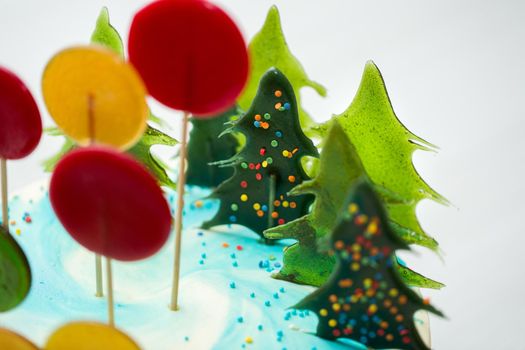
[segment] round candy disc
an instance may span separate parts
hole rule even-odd
[[[146,258],[159,250],[168,238],[171,225],[170,209],[157,182],[144,167],[131,157],[106,148],[90,147],[82,149],[78,149],[66,155],[57,165],[52,177],[49,190],[51,203],[60,221],[73,238],[86,248],[99,254],[122,261],[131,261]]]
[[[209,2],[201,0],[159,0],[145,7],[134,16],[129,36],[129,55],[130,59],[142,76],[150,94],[160,102],[172,108],[189,112],[198,115],[207,115],[231,107],[244,86],[248,76],[248,55],[245,42],[238,28],[225,12]]]
[[[52,334],[45,345],[44,350],[100,350],[104,349],[119,350],[140,350],[139,346],[127,335],[115,328],[102,324],[91,322],[73,322],[61,327]]]
[[[13,350],[38,350],[38,348],[30,341],[20,335],[6,329],[0,328],[0,349]]]
[[[129,148],[141,137],[145,130],[148,113],[146,102],[146,90],[139,76],[131,65],[125,62],[116,54],[104,48],[95,46],[86,46],[67,49],[57,54],[48,64],[44,72],[42,83],[44,100],[51,115],[59,127],[70,137],[81,145],[87,145],[94,142],[115,147],[123,150]]]
[[[8,311],[19,305],[25,298],[29,292],[31,284],[31,274],[29,264],[23,251],[12,237],[6,232],[4,228],[0,226],[0,312]]]
[[[42,122],[38,108],[30,92],[21,80],[11,72],[1,67],[0,68],[0,158],[9,159],[19,159],[24,157],[31,153],[39,143],[42,133]]]

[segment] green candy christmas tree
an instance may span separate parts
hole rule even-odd
[[[136,145],[127,151],[148,168],[157,179],[160,185],[175,189],[176,185],[170,178],[167,173],[167,166],[157,159],[151,152],[151,147],[157,145],[173,146],[177,144],[176,140],[152,126],[148,125],[146,132]],[[104,7],[101,11],[91,38],[91,43],[101,45],[113,51],[123,57],[124,51],[122,39],[114,27],[110,24],[108,10]],[[43,165],[45,171],[52,172],[55,166],[62,157],[76,147],[75,143],[63,134],[57,127],[46,128],[46,133],[51,136],[63,136],[65,140],[61,148],[55,155],[44,161]],[[163,124],[161,120],[150,113],[150,121],[159,125]]]
[[[136,144],[126,152],[134,157],[140,162],[147,167],[150,172],[155,176],[161,186],[175,189],[176,185],[168,175],[167,171],[168,167],[151,153],[151,148],[156,145],[173,146],[178,143],[176,140],[152,126],[148,125],[144,134]],[[56,127],[50,127],[45,130],[48,135],[53,136],[60,136],[65,138],[64,142],[60,150],[54,155],[43,162],[44,171],[48,172],[52,172],[60,159],[66,154],[76,148],[76,143],[63,134],[61,130]]]
[[[292,308],[313,311],[319,316],[317,335],[328,339],[347,338],[360,342],[372,349],[401,349],[412,350],[429,349],[419,335],[414,322],[414,313],[419,310],[426,310],[443,317],[442,313],[423,300],[411,289],[404,284],[395,266],[394,251],[402,249],[409,249],[408,245],[394,233],[389,224],[386,213],[368,181],[364,180],[358,182],[349,195],[348,200],[342,209],[336,226],[330,238],[330,246],[337,261],[336,267],[327,283],[298,303]]]
[[[318,251],[318,243],[320,239],[330,233],[334,225],[339,209],[342,205],[351,186],[364,172],[363,168],[355,150],[338,123],[334,122],[323,142],[324,146],[321,153],[319,171],[315,178],[304,182],[291,190],[290,195],[315,195],[315,200],[310,213],[286,224],[269,229],[264,232],[265,237],[269,239],[279,239],[290,238],[298,242],[284,249],[283,268],[273,277],[297,283],[319,286],[325,282],[331,273],[335,264],[335,259]]]
[[[241,111],[236,106],[216,117],[206,118],[191,118],[192,128],[189,136],[188,153],[199,155],[196,157],[189,157],[186,173],[186,184],[204,187],[216,187],[221,183],[233,175],[233,169],[229,167],[219,167],[213,163],[233,157],[237,153],[239,145],[238,139],[233,134],[226,134],[218,138],[225,128],[225,124],[231,122],[232,119],[240,115]]]
[[[367,174],[386,204],[393,229],[406,243],[420,245],[438,251],[438,243],[423,230],[416,216],[416,206],[422,199],[430,199],[446,205],[447,201],[427,184],[416,171],[412,162],[412,155],[417,150],[434,150],[434,146],[411,132],[399,121],[393,109],[380,71],[373,62],[369,61],[366,65],[358,92],[348,109],[340,115],[334,117],[341,125],[354,146]],[[319,134],[326,135],[330,123],[325,123],[318,128]]]
[[[303,133],[299,124],[296,99],[293,88],[283,73],[276,69],[271,69],[262,77],[257,95],[248,111],[229,128],[225,132],[241,132],[246,138],[246,143],[239,153],[230,159],[221,162],[221,166],[234,166],[234,175],[221,184],[209,197],[220,199],[220,207],[215,217],[203,224],[203,228],[224,224],[239,224],[249,228],[261,236],[265,229],[288,222],[306,214],[313,199],[311,195],[306,195],[289,198],[287,193],[298,184],[308,179],[301,165],[301,159],[305,156],[318,156],[317,150],[311,141]]]
[[[335,265],[335,259],[319,249],[322,241],[331,233],[337,219],[338,211],[346,199],[346,195],[359,178],[367,177],[363,166],[355,148],[348,138],[337,120],[333,120],[328,132],[323,142],[324,146],[321,152],[319,170],[316,177],[297,186],[289,194],[296,195],[312,194],[316,196],[310,213],[289,223],[266,230],[263,235],[269,239],[280,239],[289,238],[298,242],[284,249],[283,268],[272,277],[298,283],[319,286],[326,282]],[[443,285],[395,263],[405,282],[412,286],[432,288],[439,288]]]
[[[140,162],[148,168],[156,178],[160,185],[170,188],[175,189],[176,183],[168,176],[167,171],[168,167],[161,161],[151,153],[151,148],[156,145],[173,146],[178,143],[175,139],[149,125],[148,124],[146,131],[137,144],[136,144],[126,152],[135,157]]]
[[[249,51],[251,62],[250,78],[244,91],[238,101],[240,107],[245,110],[250,106],[256,94],[260,79],[269,69],[274,67],[280,70],[289,80],[296,94],[297,106],[300,120],[300,124],[307,135],[312,137],[312,132],[311,128],[316,124],[302,106],[299,93],[303,87],[308,87],[313,89],[322,97],[326,97],[326,89],[318,83],[309,79],[303,67],[296,57],[291,53],[283,33],[279,12],[276,6],[272,6],[268,12],[264,25],[258,33],[254,36],[249,45]]]

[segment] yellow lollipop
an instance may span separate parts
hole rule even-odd
[[[38,350],[38,348],[31,342],[20,335],[5,329],[0,328],[0,349],[19,350]]]
[[[44,100],[51,115],[60,128],[80,145],[87,145],[91,143],[103,144],[124,150],[132,146],[141,137],[145,130],[148,113],[146,102],[146,90],[141,79],[132,66],[124,61],[116,54],[104,48],[96,46],[82,46],[67,49],[60,52],[51,59],[44,72],[42,82]]]
[[[98,323],[92,322],[73,322],[61,327],[52,334],[45,345],[44,350],[98,350],[102,349],[121,350],[140,350],[139,346],[130,338],[124,333],[113,327]]]

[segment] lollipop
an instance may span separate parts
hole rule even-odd
[[[42,86],[45,103],[51,115],[61,129],[71,138],[81,145],[85,145],[97,143],[111,146],[123,150],[132,146],[141,136],[145,130],[148,111],[145,99],[146,91],[140,78],[131,65],[127,64],[118,54],[98,46],[80,46],[61,51],[50,60],[44,72]],[[102,297],[102,267],[100,255],[96,255],[96,295]]]
[[[178,307],[178,287],[179,281],[183,199],[185,180],[185,163],[188,119],[191,113],[203,117],[225,110],[232,106],[246,83],[248,72],[248,56],[246,46],[240,31],[228,15],[215,5],[203,0],[158,0],[142,9],[134,16],[129,35],[129,54],[130,60],[141,74],[150,95],[168,107],[183,111],[178,188],[174,269],[172,295],[170,308],[175,311]]]
[[[37,106],[30,92],[25,85],[16,75],[4,68],[0,67],[0,156],[2,204],[2,222],[5,228],[8,229],[8,209],[7,204],[8,200],[7,187],[7,168],[6,159],[20,159],[25,157],[31,153],[36,147],[40,140],[42,132],[42,124],[40,114]]]
[[[116,328],[93,322],[73,322],[61,327],[52,334],[45,345],[44,350],[72,350],[70,349],[81,350],[107,349],[116,350],[140,350],[139,346],[130,338],[125,334]]]
[[[18,334],[6,329],[0,328],[0,349],[13,350],[39,350],[33,343],[22,336]]]
[[[132,261],[147,258],[159,250],[168,238],[171,226],[171,216],[169,208],[161,190],[153,176],[139,163],[129,156],[107,148],[89,147],[70,152],[58,164],[53,174],[49,190],[51,203],[56,214],[64,227],[75,240],[86,248],[107,258],[108,313],[110,324],[114,325],[113,314],[113,302],[111,260]]]
[[[63,50],[52,58],[45,69],[42,81],[42,86],[45,102],[49,112],[57,124],[66,134],[80,145],[86,146],[94,143],[106,145],[122,150],[126,150],[135,144],[145,131],[148,110],[145,99],[145,90],[141,80],[131,65],[122,60],[117,54],[98,46],[82,46]]]
[[[11,310],[22,302],[28,294],[31,284],[31,273],[28,261],[23,251],[16,242],[3,227],[0,227],[0,312]]]
[[[132,261],[144,259],[159,250],[168,237],[171,219],[169,208],[161,190],[153,176],[139,163],[129,156],[106,148],[90,147],[72,151],[60,161],[55,170],[50,185],[50,199],[57,216],[71,236],[86,248],[99,254],[123,261]]]

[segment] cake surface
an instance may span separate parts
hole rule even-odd
[[[133,263],[114,263],[114,285],[116,308],[116,326],[126,332],[145,349],[157,350],[170,349],[351,349],[364,349],[359,345],[328,341],[313,335],[318,320],[315,314],[286,309],[311,292],[314,288],[274,279],[270,276],[279,269],[282,259],[282,250],[289,241],[271,245],[261,244],[256,235],[238,226],[225,226],[213,231],[203,230],[196,228],[217,209],[217,203],[200,201],[209,191],[197,187],[190,187],[186,195],[186,200],[183,241],[183,258],[181,266],[181,311],[171,313],[168,308],[170,288],[173,245],[169,242],[152,258]],[[51,209],[47,189],[47,181],[32,185],[15,195],[10,202],[11,231],[28,256],[33,274],[33,286],[27,299],[16,309],[3,315],[3,324],[42,346],[53,331],[67,322],[78,320],[107,322],[107,306],[105,298],[95,298],[94,254],[84,249],[65,232]],[[428,323],[417,319],[415,324],[427,329]],[[169,192],[169,201],[173,204],[173,193]]]

